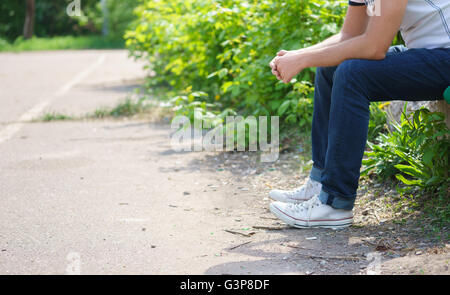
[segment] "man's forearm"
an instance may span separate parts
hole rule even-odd
[[[298,54],[297,60],[302,67],[323,67],[336,66],[348,59],[362,59],[377,60],[384,59],[387,51],[399,29],[406,9],[407,0],[391,1],[384,0],[383,5],[382,12],[380,16],[370,18],[366,31],[362,34],[338,43],[325,47],[309,50]]]
[[[312,46],[297,50],[300,52],[303,51],[310,51],[328,47],[332,46],[349,39],[353,37],[349,35],[341,31],[341,32],[330,37],[321,42],[316,44]]]
[[[368,59],[377,60],[385,58],[385,52],[380,51],[367,36],[361,35],[332,45],[306,51],[302,53],[303,57],[301,59],[304,67],[325,67],[336,66],[348,59]]]

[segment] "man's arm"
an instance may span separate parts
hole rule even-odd
[[[348,59],[368,59],[377,60],[384,59],[385,55],[400,27],[408,0],[381,0],[381,16],[370,16],[366,31],[360,35],[332,45],[303,52],[299,52],[296,54],[278,57],[274,60],[275,68],[277,72],[285,83],[289,83],[291,79],[303,69],[309,67],[321,67],[336,66]]]
[[[305,48],[292,51],[281,50],[277,54],[277,56],[283,56],[287,54],[287,53],[292,54],[309,51],[316,50],[334,45],[357,36],[362,35],[366,31],[369,19],[369,17],[366,12],[366,6],[349,6],[346,15],[343,26],[340,32],[315,45]],[[270,64],[273,74],[277,76],[277,78],[281,79],[278,72],[276,71],[274,63],[275,58]]]
[[[316,50],[321,48],[325,48],[339,43],[363,34],[366,30],[368,25],[369,20],[369,16],[366,12],[366,6],[349,6],[346,15],[342,29],[339,33],[315,45],[301,50]]]

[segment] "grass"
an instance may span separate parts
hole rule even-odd
[[[75,118],[70,116],[58,113],[53,112],[51,113],[47,113],[42,116],[38,121],[48,122],[55,121],[72,120]]]
[[[82,36],[78,37],[70,36],[61,36],[63,37],[41,38],[36,37],[26,40],[20,37],[11,43],[0,38],[0,52],[14,52],[31,51],[54,50],[62,50],[101,49],[120,49],[124,48],[124,41],[117,38],[110,38],[99,36]]]
[[[53,112],[46,113],[34,121],[39,122],[66,121],[71,120],[94,119],[112,118],[131,117],[136,115],[143,114],[147,113],[153,106],[147,103],[145,98],[137,100],[128,98],[120,102],[115,106],[111,108],[106,107],[97,109],[92,113],[91,113],[77,117],[59,113]]]
[[[89,118],[100,118],[111,117],[115,118],[124,117],[129,117],[147,112],[151,107],[151,105],[143,103],[145,99],[141,99],[136,101],[128,98],[121,102],[116,106],[112,108],[104,108],[95,110],[94,113],[86,115]]]

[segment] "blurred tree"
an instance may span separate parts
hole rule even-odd
[[[23,33],[24,31],[24,38],[26,39],[30,39],[33,35],[34,31],[35,13],[35,0],[26,0],[26,10],[24,26]]]
[[[0,0],[0,39],[5,39],[10,42],[22,36],[28,38],[34,35],[38,37],[93,35],[101,35],[105,16],[102,10],[101,0],[81,0],[81,16],[69,16],[67,13],[67,8],[74,0]],[[129,25],[134,19],[133,11],[140,0],[107,0],[106,5],[108,13],[110,37],[120,39]]]
[[[13,40],[19,36],[23,34],[24,21],[25,17],[25,1],[11,0],[0,0],[0,38],[9,40]]]

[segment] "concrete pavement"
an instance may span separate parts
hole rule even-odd
[[[210,189],[218,183],[215,169],[202,170],[205,153],[175,153],[170,149],[169,126],[129,120],[114,121],[33,123],[26,122],[45,112],[59,112],[67,114],[84,114],[104,105],[113,105],[131,93],[134,82],[146,76],[141,65],[128,59],[125,51],[68,51],[58,52],[0,54],[0,122],[0,220],[0,274],[7,274],[190,274],[235,272],[248,273],[256,271],[234,265],[235,261],[260,260],[253,255],[224,253],[226,248],[241,243],[245,238],[226,233],[224,229],[240,226],[232,217],[224,218],[222,212],[248,214],[251,199],[240,200],[246,193],[230,195],[231,188],[222,190]],[[232,263],[230,269],[210,269],[222,264]],[[281,271],[272,265],[269,272]],[[279,264],[284,273],[286,266]],[[261,267],[258,272],[269,271]]]

